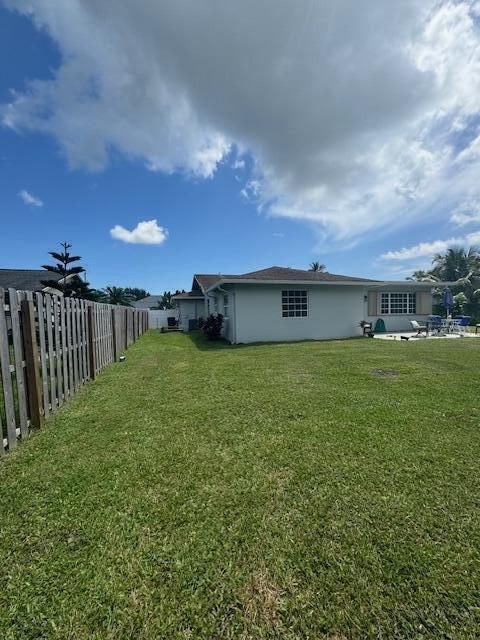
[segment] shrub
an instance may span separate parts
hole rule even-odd
[[[221,336],[221,332],[224,318],[222,314],[210,314],[206,319],[203,324],[202,329],[203,332],[209,340],[216,340]]]
[[[197,325],[199,329],[202,329],[205,323],[205,321],[203,317],[199,317],[197,321]]]

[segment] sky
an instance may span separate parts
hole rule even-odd
[[[66,239],[81,258],[92,286],[138,286],[153,292],[189,288],[193,273],[243,273],[275,265],[306,269],[314,259],[326,264],[329,272],[394,280],[429,266],[433,255],[452,245],[480,245],[480,1],[403,0],[399,2],[342,0],[245,0],[240,1],[136,0],[0,0],[0,268],[36,268],[49,261],[48,253]]]

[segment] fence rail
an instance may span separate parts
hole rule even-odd
[[[0,288],[0,455],[16,447],[18,440],[26,437],[32,428],[41,426],[45,418],[66,402],[83,384],[92,379],[104,368],[119,359],[120,354],[138,339],[148,328],[148,311],[92,302],[43,293],[36,293]]]

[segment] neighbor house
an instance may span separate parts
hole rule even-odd
[[[159,303],[163,300],[163,296],[160,294],[156,295],[150,295],[144,298],[137,300],[132,303],[132,306],[138,309],[144,309],[148,310],[153,309],[159,309]]]
[[[60,281],[62,278],[61,274],[47,271],[43,269],[0,269],[0,287],[4,289],[12,288],[18,291],[51,292],[58,293],[58,291],[49,287],[45,287],[41,281],[50,280]]]
[[[247,343],[261,341],[279,341],[312,340],[352,337],[362,335],[361,321],[371,322],[374,327],[377,321],[382,318],[388,331],[411,330],[410,319],[423,323],[432,312],[432,284],[407,281],[382,281],[321,272],[316,272],[280,267],[271,267],[266,269],[239,275],[209,274],[197,274],[193,276],[192,291],[172,297],[179,310],[180,327],[185,331],[193,328],[200,317],[204,318],[212,313],[221,313],[225,316],[224,337],[232,343]]]

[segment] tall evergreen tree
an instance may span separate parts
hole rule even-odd
[[[58,290],[66,297],[77,297],[87,299],[95,299],[94,292],[90,287],[88,282],[81,279],[80,274],[85,272],[85,268],[79,265],[73,266],[73,263],[80,261],[82,257],[73,255],[68,250],[73,246],[67,241],[60,243],[63,250],[60,252],[53,251],[48,253],[57,261],[55,265],[41,265],[46,271],[60,275],[60,279],[48,279],[40,281],[43,286],[52,288]]]

